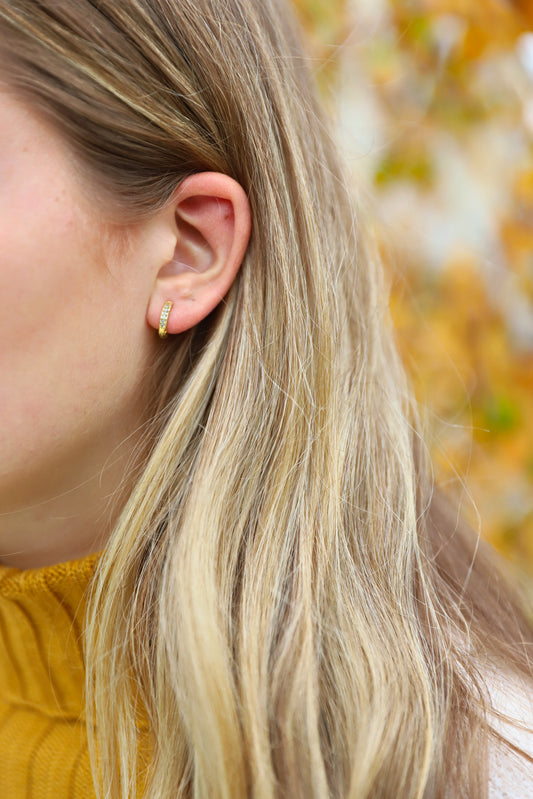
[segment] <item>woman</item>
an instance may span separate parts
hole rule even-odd
[[[416,406],[395,349],[381,267],[352,208],[336,149],[314,95],[293,23],[282,0],[3,0],[0,4],[1,302],[0,625],[3,641],[0,698],[0,794],[11,799],[91,796],[210,799],[483,797],[528,784],[527,754],[512,759],[513,734],[491,711],[499,679],[507,709],[514,684],[531,691],[531,626],[489,554],[433,481]],[[496,784],[514,767],[520,770],[507,786]]]

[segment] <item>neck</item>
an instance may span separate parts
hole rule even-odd
[[[57,496],[21,510],[3,514],[0,518],[1,564],[22,569],[36,568],[79,558],[102,549],[112,529],[118,513],[111,498],[106,500],[101,495],[99,482],[96,477],[90,481]]]
[[[82,456],[79,451],[76,458],[60,459],[49,468],[46,478],[37,480],[35,475],[26,474],[15,490],[0,492],[0,564],[21,569],[37,568],[80,558],[99,551],[104,547],[131,489],[130,468],[132,454],[137,438],[133,436],[126,437],[115,429],[113,436],[101,436],[99,444],[92,441]]]

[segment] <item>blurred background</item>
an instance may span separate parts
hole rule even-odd
[[[436,480],[463,485],[463,512],[478,531],[523,570],[533,576],[533,1],[523,0],[294,0],[308,36],[315,74],[338,129],[341,145],[350,161],[358,194],[372,215],[391,284],[391,307],[399,348],[420,402],[427,407]]]

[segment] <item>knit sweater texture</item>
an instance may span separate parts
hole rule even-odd
[[[99,557],[98,553],[80,559],[35,569],[21,570],[0,565],[0,799],[94,799],[95,795],[89,760],[84,694],[85,664],[83,626],[87,591]],[[533,767],[511,753],[493,750],[490,759],[489,799],[533,799]],[[533,698],[526,686],[521,686],[508,675],[500,682],[493,676],[495,708],[531,727],[533,718]],[[514,743],[533,755],[533,733],[508,727],[500,721],[496,726]],[[139,732],[142,758],[145,763],[149,760],[149,727],[141,721]],[[142,773],[137,787],[142,797],[144,785]]]
[[[87,592],[100,552],[80,559],[34,569],[21,570],[0,565],[0,799],[94,799],[95,793],[89,760],[84,693],[85,664],[83,626]]]

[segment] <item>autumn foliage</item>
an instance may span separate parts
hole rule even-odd
[[[318,78],[329,104],[335,109],[355,178],[366,186],[390,279],[392,312],[400,350],[421,404],[427,407],[430,441],[437,479],[464,485],[464,510],[478,530],[510,558],[533,575],[533,31],[533,3],[529,0],[375,0],[294,0],[307,31]]]

